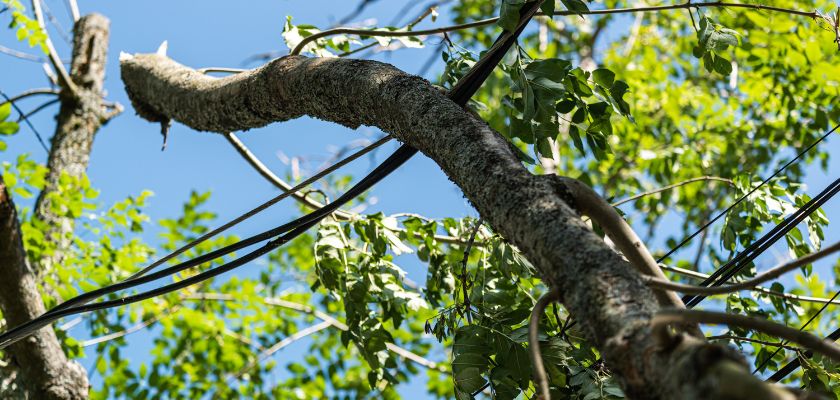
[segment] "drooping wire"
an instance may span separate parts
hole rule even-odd
[[[815,141],[810,145],[801,151],[793,158],[765,179],[757,186],[741,197],[712,219],[707,222],[693,233],[684,239],[678,244],[657,260],[657,262],[662,262],[691,240],[733,209],[736,206],[746,199],[771,180],[801,158],[808,152],[833,133],[840,127],[839,123]]]
[[[364,178],[333,202],[294,221],[197,258],[146,276],[137,274],[128,280],[73,298],[42,315],[28,322],[13,328],[0,335],[0,349],[4,348],[62,317],[85,312],[122,306],[168,293],[206,280],[239,267],[265,254],[305,232],[331,213],[368,189],[399,167],[416,153],[417,149],[405,144]],[[526,25],[539,9],[541,1],[536,1],[520,9],[520,18],[516,30],[512,32],[503,32],[483,58],[453,87],[448,96],[454,103],[464,106],[481,85],[490,75],[502,57],[516,41]],[[261,247],[244,256],[215,268],[177,282],[144,292],[113,300],[90,304],[72,306],[106,294],[132,287],[164,277],[183,269],[197,265],[233,251],[258,243],[285,232],[284,235],[270,241]],[[144,273],[152,269],[151,266],[144,269]]]
[[[745,249],[721,267],[715,270],[708,278],[701,282],[699,286],[718,286],[725,283],[747,266],[751,264],[753,260],[794,228],[840,191],[840,179],[837,179],[826,187],[823,191],[809,201],[760,238],[752,243]],[[682,298],[688,308],[692,308],[701,302],[707,296],[699,295],[693,296],[689,295]]]
[[[126,305],[164,294],[198,283],[234,269],[263,255],[293,239],[315,225],[322,219],[365,191],[390,173],[393,165],[400,166],[416,153],[415,149],[404,144],[393,154],[363,179],[335,201],[296,220],[214,252],[175,266],[130,281],[126,281],[97,290],[70,300],[42,315],[28,322],[18,326],[0,335],[0,350],[62,317],[81,313]],[[80,303],[79,297],[99,297],[108,292],[114,292],[168,276],[178,271],[213,259],[224,251],[231,252],[230,248],[235,246],[239,248],[265,240],[282,232],[286,233],[244,256],[223,265],[171,284],[137,294],[113,300],[75,306],[66,306],[67,303]]]

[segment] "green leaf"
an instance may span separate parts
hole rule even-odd
[[[553,14],[555,10],[555,0],[545,0],[541,5],[541,9],[544,14],[549,15],[553,15]]]
[[[503,0],[501,5],[499,19],[497,24],[505,30],[511,32],[515,30],[520,18],[519,11],[527,1],[525,0]]]
[[[8,121],[3,121],[5,122],[0,122],[0,134],[5,135],[10,135],[15,133],[19,131],[19,126],[16,122]]]
[[[732,66],[730,60],[720,56],[721,55],[716,55],[714,62],[714,70],[722,75],[727,76],[731,74],[732,70]]]
[[[592,77],[594,82],[607,88],[611,87],[613,85],[615,74],[608,69],[600,68],[592,71]]]
[[[10,116],[11,112],[11,104],[10,102],[6,102],[5,104],[0,105],[0,121],[4,121]]]
[[[561,0],[565,7],[570,11],[577,13],[588,12],[589,10],[588,6],[581,0]]]
[[[482,388],[486,382],[485,378],[481,374],[478,368],[473,367],[463,369],[454,375],[454,381],[458,389],[468,393],[472,393]]]

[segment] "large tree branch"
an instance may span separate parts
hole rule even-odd
[[[18,387],[0,387],[0,394],[5,398],[57,399],[65,400],[87,398],[88,382],[83,368],[78,364],[67,359],[61,348],[57,338],[51,327],[45,327],[27,338],[9,347],[10,364],[2,373],[16,375],[12,384]],[[20,232],[20,228],[15,207],[7,192],[5,184],[0,176],[0,276],[0,308],[7,324],[13,326],[26,322],[44,313],[45,307],[36,283],[35,276],[27,265]]]
[[[535,176],[523,167],[503,137],[475,116],[455,104],[426,81],[379,62],[344,59],[314,59],[298,56],[283,57],[256,70],[220,79],[208,77],[160,55],[122,55],[121,70],[126,89],[139,115],[156,123],[173,119],[198,130],[222,133],[250,129],[307,115],[353,128],[371,124],[418,149],[438,163],[493,228],[517,246],[536,267],[545,283],[560,290],[565,306],[581,323],[584,334],[599,348],[631,398],[676,399],[714,398],[721,379],[715,372],[733,363],[749,377],[739,353],[688,336],[674,349],[659,349],[651,334],[651,320],[658,307],[655,296],[629,264],[583,223],[577,211],[593,208],[591,196],[576,197],[586,191],[571,180],[554,176]],[[630,250],[639,250],[641,242],[629,239]]]

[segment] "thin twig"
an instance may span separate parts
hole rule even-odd
[[[261,212],[271,206],[326,176],[338,169],[380,146],[391,139],[387,136],[376,142],[338,162],[321,172],[312,176],[295,186],[249,211],[220,226],[206,233],[197,239],[189,243],[170,253],[129,277],[128,281],[138,278],[151,270],[216,235]]]
[[[24,52],[16,50],[0,45],[0,53],[6,54],[10,56],[29,61],[39,62],[43,62],[45,60],[41,57]]]
[[[840,362],[840,347],[830,341],[820,339],[816,336],[768,320],[755,318],[742,315],[718,312],[684,309],[680,310],[672,309],[658,311],[651,321],[651,327],[654,332],[653,336],[658,340],[661,347],[667,348],[673,345],[675,338],[668,330],[669,324],[680,323],[722,324],[732,327],[737,327],[754,330],[800,344],[809,350],[823,355],[836,362]]]
[[[706,338],[709,340],[731,340],[738,341],[755,343],[767,346],[783,348],[790,350],[798,351],[799,349],[794,346],[790,346],[780,342],[773,342],[744,337],[737,336],[733,335],[718,335],[716,336],[710,336]]]
[[[164,311],[123,330],[80,342],[80,347],[89,347],[101,343],[117,339],[139,331],[155,323],[163,318],[176,313],[182,306],[176,305]]]
[[[59,81],[62,86],[68,90],[73,97],[78,97],[79,91],[78,89],[70,77],[66,69],[62,63],[45,27],[43,12],[42,12],[40,0],[32,0],[31,2],[34,15],[38,25],[41,30],[45,35],[44,42],[49,52],[48,57],[53,67],[57,72],[59,76]]]
[[[466,314],[468,323],[472,324],[471,305],[469,294],[469,284],[467,270],[469,256],[476,238],[477,234],[483,223],[483,219],[479,218],[476,222],[467,242],[463,255],[462,263],[461,284],[462,282],[461,288],[463,295],[463,304]]]
[[[756,286],[750,290],[767,294],[773,296],[796,301],[827,304],[840,305],[840,300],[831,299],[829,298],[805,296],[775,291],[761,286]],[[701,280],[708,279],[710,275],[690,270],[677,267],[673,267],[662,264],[659,264],[661,269]]]
[[[288,196],[308,207],[315,209],[323,208],[324,204],[319,202],[304,195],[299,190],[293,191],[293,187],[271,171],[234,133],[228,133],[223,135],[234,148],[258,173],[275,186],[284,192],[291,192]],[[351,221],[360,217],[358,214],[348,210],[339,209],[335,211],[333,215],[340,221]],[[464,244],[463,239],[450,236],[435,234],[434,239],[442,243],[459,244]],[[398,232],[404,232],[404,229],[397,229]],[[387,140],[387,136],[379,141]],[[483,243],[476,243],[476,245],[483,245]],[[322,170],[318,175],[323,174]]]
[[[820,18],[820,14],[814,11],[809,12],[792,9],[756,4],[729,3],[719,2],[688,3],[672,5],[629,8],[607,9],[582,11],[571,11],[567,10],[554,12],[552,16],[604,15],[611,14],[633,13],[672,10],[698,8],[740,8],[769,11],[815,18]],[[495,17],[477,21],[431,29],[414,31],[395,31],[362,29],[342,27],[330,29],[316,33],[303,39],[289,54],[295,55],[300,54],[307,45],[319,39],[334,35],[350,35],[388,37],[399,37],[432,35],[490,25],[496,23],[499,18]],[[535,15],[546,15],[540,12]]]
[[[336,328],[342,331],[347,331],[349,327],[335,318],[315,308],[308,305],[292,302],[278,298],[267,297],[262,299],[265,304],[290,309],[311,315],[325,322],[329,323]],[[390,351],[420,365],[431,369],[435,369],[441,372],[448,373],[450,372],[439,364],[392,343],[387,343],[386,348]],[[184,297],[188,300],[236,301],[235,297],[231,295],[219,293],[195,293]]]
[[[544,312],[545,308],[550,304],[560,299],[560,292],[557,287],[552,288],[538,300],[533,309],[530,317],[528,331],[529,348],[532,364],[534,367],[534,373],[542,394],[542,400],[551,400],[549,381],[547,374],[543,363],[539,346],[539,321]]]
[[[663,192],[695,182],[704,181],[715,181],[724,182],[734,186],[734,182],[730,179],[712,176],[703,176],[699,177],[693,178],[649,191],[637,194],[613,203],[612,206],[618,206],[643,197]]]
[[[322,322],[299,331],[285,338],[259,354],[255,360],[245,366],[236,373],[228,377],[228,379],[238,379],[252,369],[261,362],[275,353],[293,343],[308,336],[333,326],[330,322],[324,321]]]
[[[801,267],[812,263],[836,252],[840,251],[840,242],[822,249],[768,270],[750,279],[735,284],[709,287],[705,286],[693,285],[674,282],[656,277],[648,276],[641,276],[647,285],[655,288],[673,290],[688,294],[713,295],[726,294],[743,290],[749,290],[760,284],[774,279],[786,273]]]

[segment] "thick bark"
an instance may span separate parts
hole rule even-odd
[[[75,90],[63,89],[60,95],[61,105],[48,159],[48,171],[45,187],[36,201],[35,217],[47,223],[46,240],[51,242],[52,253],[33,261],[34,270],[26,263],[14,207],[3,186],[0,202],[0,237],[0,306],[8,326],[14,326],[29,321],[45,312],[44,302],[36,284],[36,276],[44,272],[50,273],[61,261],[63,253],[71,241],[74,223],[64,212],[54,210],[52,198],[59,194],[59,181],[63,173],[76,178],[83,176],[86,170],[95,133],[114,113],[107,113],[103,100],[103,84],[109,33],[109,21],[101,15],[92,14],[81,18],[75,23],[72,61],[70,75]],[[39,399],[87,399],[88,385],[86,373],[80,365],[67,359],[52,328],[43,328],[38,333],[12,346],[8,352],[10,363],[4,369],[3,387],[0,387],[0,396]]]
[[[361,125],[376,126],[431,157],[461,189],[483,217],[494,229],[521,249],[538,270],[546,284],[559,288],[565,305],[581,324],[586,337],[598,346],[631,398],[669,399],[742,398],[721,385],[734,381],[720,379],[721,368],[743,372],[738,382],[760,383],[750,376],[742,359],[735,351],[685,336],[677,347],[658,349],[651,335],[650,320],[658,307],[654,293],[646,287],[628,262],[611,249],[580,220],[575,188],[568,185],[574,181],[555,176],[535,176],[523,167],[502,136],[474,116],[452,102],[426,81],[379,62],[343,59],[314,59],[298,56],[283,57],[253,71],[222,79],[210,78],[160,55],[121,56],[122,77],[137,114],[151,121],[166,123],[171,119],[203,131],[222,132],[245,130],[306,115],[355,128]],[[768,386],[769,390],[784,399],[784,393]]]
[[[54,253],[37,262],[38,272],[50,271],[54,265],[60,264],[62,251],[69,245],[75,222],[63,212],[54,210],[51,198],[58,193],[60,177],[64,174],[77,178],[84,175],[88,165],[94,135],[108,118],[103,102],[103,89],[109,33],[109,20],[99,14],[90,14],[79,19],[74,28],[74,41],[70,77],[76,88],[76,93],[62,91],[60,109],[48,159],[48,171],[45,187],[37,198],[35,208],[35,217],[47,223],[49,227],[45,237],[53,244]]]
[[[9,364],[3,370],[3,386],[0,391],[4,398],[54,399],[59,400],[82,399],[87,398],[88,384],[86,373],[78,363],[68,360],[62,350],[55,334],[51,327],[45,327],[34,334],[12,345],[9,349]],[[0,276],[0,303],[7,326],[15,326],[29,321],[45,312],[44,304],[36,284],[35,274],[31,271],[26,262],[15,206],[7,193],[5,185],[0,177]]]

